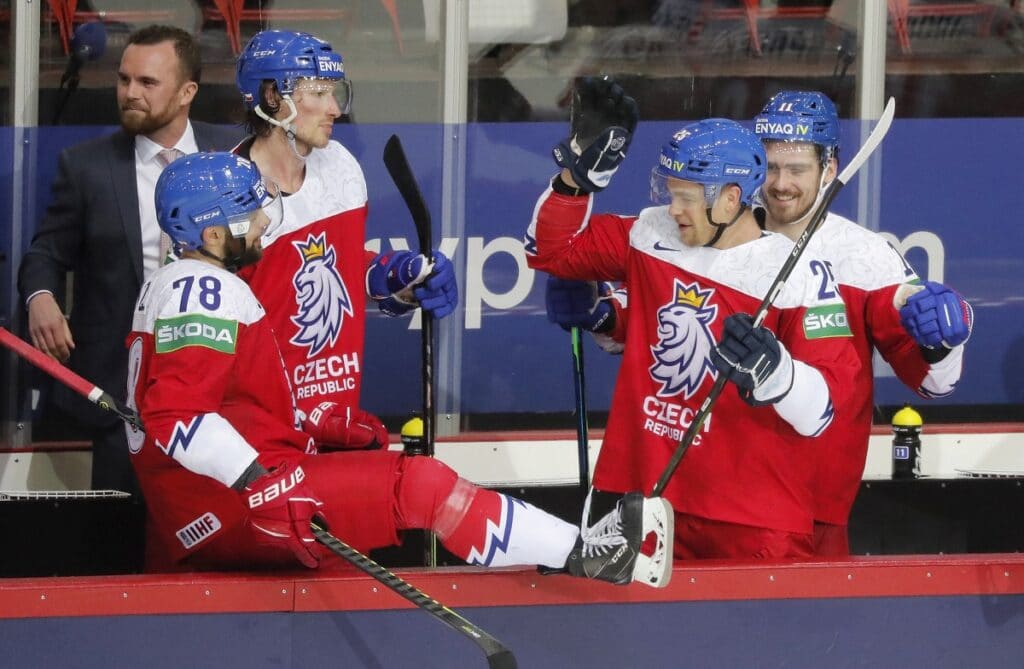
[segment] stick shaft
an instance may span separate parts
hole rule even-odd
[[[430,214],[398,136],[393,134],[386,143],[383,156],[385,165],[412,217],[416,229],[419,252],[429,259],[432,259],[432,228]],[[424,438],[428,455],[434,456],[435,418],[433,391],[434,363],[433,342],[433,316],[421,308],[421,328],[423,407]]]
[[[383,156],[384,163],[411,215],[417,234],[419,253],[429,260],[433,259],[431,217],[398,135],[392,135],[386,143]],[[432,314],[421,308],[421,377],[423,405],[422,412],[425,455],[433,458],[435,451],[436,411],[434,401],[434,319]],[[437,563],[436,536],[426,531],[424,557],[426,566],[434,567]]]
[[[16,353],[21,357],[78,393],[101,408],[113,412],[138,429],[142,429],[142,423],[137,413],[120,402],[102,389],[86,380],[73,371],[16,336],[5,328],[0,327],[0,343]]]
[[[402,597],[433,616],[448,627],[471,639],[487,655],[489,666],[495,669],[515,669],[516,663],[512,654],[501,642],[457,613],[450,609],[361,553],[335,537],[314,521],[311,525],[314,535],[318,541],[336,555],[345,560],[361,571],[371,576]]]
[[[576,425],[578,453],[579,486],[584,499],[589,492],[588,418],[585,391],[584,358],[582,341],[583,337],[580,328],[574,326],[571,330],[571,343],[575,400]]]

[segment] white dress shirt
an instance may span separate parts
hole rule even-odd
[[[142,255],[143,259],[143,282],[160,266],[162,260],[160,250],[160,229],[157,221],[155,207],[155,186],[158,178],[164,167],[156,155],[165,148],[176,148],[185,154],[190,154],[198,151],[193,129],[189,121],[182,136],[173,147],[164,147],[141,135],[135,137],[135,168],[139,206],[139,216],[141,227]]]

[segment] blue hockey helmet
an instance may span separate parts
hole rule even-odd
[[[240,156],[225,152],[190,154],[177,159],[165,168],[158,179],[155,190],[156,215],[161,229],[171,237],[177,250],[196,249],[203,245],[202,233],[207,227],[226,226],[234,237],[244,237],[248,232],[255,213],[263,209],[270,221],[264,235],[271,233],[282,221],[282,207],[278,189],[271,183],[264,182],[256,165]]]
[[[813,91],[781,91],[771,98],[755,119],[755,133],[762,141],[767,140],[794,142],[807,142],[821,147],[823,163],[838,155],[839,145],[839,129],[838,116],[833,102],[822,93]]]
[[[665,180],[672,178],[694,182],[704,185],[706,204],[712,206],[721,186],[735,183],[741,190],[741,203],[748,204],[765,179],[767,163],[764,146],[751,131],[732,120],[717,118],[711,118],[689,124],[675,133],[670,141],[662,146],[658,164],[651,172],[651,198],[657,205],[672,202]]]
[[[261,101],[260,91],[264,81],[273,80],[282,96],[292,96],[299,81],[304,79],[329,81],[335,83],[334,92],[342,114],[348,113],[351,102],[351,86],[346,78],[341,54],[333,49],[329,43],[308,33],[282,30],[265,30],[254,35],[243,51],[237,63],[236,82],[247,109],[255,109]]]

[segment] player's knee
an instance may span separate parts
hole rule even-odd
[[[442,539],[459,523],[475,494],[476,486],[458,477],[455,471],[437,459],[421,456],[404,457],[400,470],[400,479],[398,483],[398,499],[400,528],[426,528],[434,530]]]

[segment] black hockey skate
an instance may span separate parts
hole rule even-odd
[[[619,585],[625,585],[637,581],[653,587],[666,587],[671,577],[674,515],[670,504],[662,498],[645,498],[642,493],[626,493],[614,509],[589,528],[586,524],[589,517],[590,496],[586,502],[583,514],[584,521],[579,538],[566,563],[566,571],[575,576],[604,580]],[[640,550],[645,537],[652,532],[656,534],[655,552],[650,556],[642,554]]]

